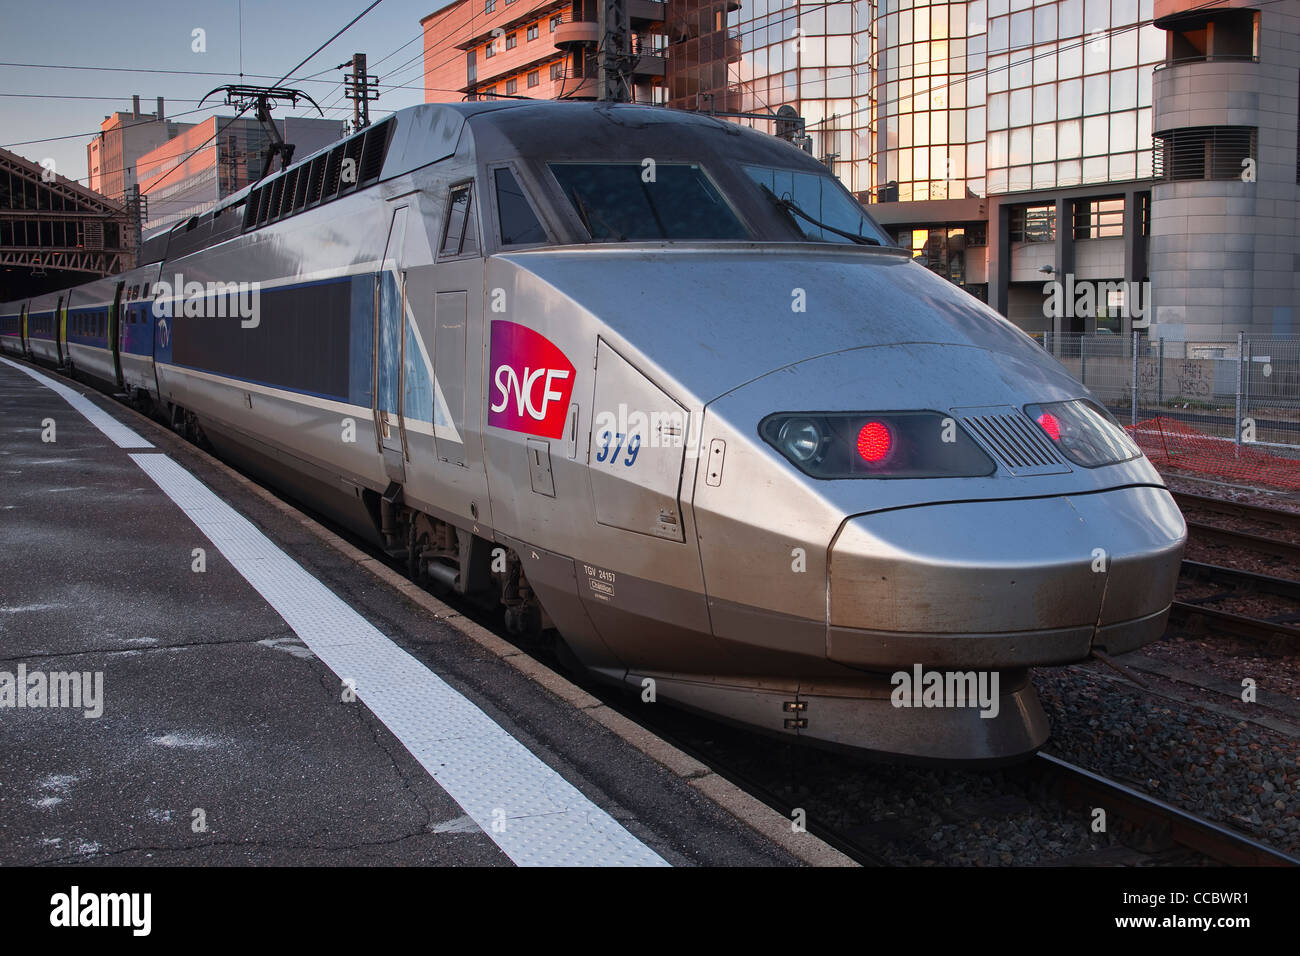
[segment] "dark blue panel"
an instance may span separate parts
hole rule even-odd
[[[349,336],[349,377],[348,400],[351,404],[366,407],[373,407],[373,374],[374,304],[374,277],[370,275],[353,277],[351,287],[350,325]]]

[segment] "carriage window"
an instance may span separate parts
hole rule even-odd
[[[600,241],[689,240],[733,240],[750,238],[747,231],[700,165],[659,163],[652,168],[637,163],[551,163],[549,167],[592,239]]]
[[[496,196],[502,245],[519,245],[546,242],[547,236],[522,189],[509,168],[497,168],[494,173]]]
[[[477,229],[473,213],[472,183],[465,183],[451,188],[449,196],[448,210],[440,256],[445,257],[476,255],[478,250]]]

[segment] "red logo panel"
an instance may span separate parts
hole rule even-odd
[[[524,325],[502,320],[491,322],[489,405],[488,425],[553,439],[561,438],[577,371],[561,350],[543,335]]]

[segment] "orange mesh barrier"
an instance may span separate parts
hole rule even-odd
[[[1250,484],[1262,484],[1282,488],[1300,490],[1300,460],[1289,458],[1246,444],[1237,447],[1231,439],[1204,434],[1189,423],[1167,418],[1158,417],[1142,421],[1127,429],[1153,464]]]

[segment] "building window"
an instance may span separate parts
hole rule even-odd
[[[1073,236],[1075,240],[1122,237],[1123,233],[1124,213],[1124,198],[1088,200],[1076,201],[1073,205]]]
[[[550,65],[549,70],[549,76],[552,81],[557,81],[561,79],[563,70],[563,64],[560,62],[555,62]]]
[[[966,287],[966,250],[970,245],[985,244],[983,233],[984,223],[976,223],[971,226],[953,225],[901,230],[896,237],[896,244],[905,249],[910,248],[913,260],[961,287]],[[981,230],[977,243],[974,229]]]
[[[526,40],[531,41],[539,38],[539,28],[538,24],[532,24],[527,27],[526,36]]]
[[[485,14],[489,14],[495,11],[496,0],[484,0],[484,10]]]
[[[514,94],[517,92],[517,80],[513,78],[506,80],[505,87],[505,91],[507,95]]]
[[[493,86],[486,87],[486,88],[480,91],[480,94],[486,96],[495,96],[496,92],[496,88],[494,84]]]
[[[484,49],[484,55],[485,59],[491,59],[495,54],[495,47],[493,42],[489,42]]]
[[[1050,242],[1056,239],[1056,206],[1052,204],[1037,206],[1020,206],[1012,209],[1009,236],[1011,242]]]
[[[1164,181],[1197,180],[1240,180],[1249,169],[1253,174],[1256,152],[1257,129],[1253,127],[1190,127],[1156,134],[1155,178]]]
[[[562,21],[562,15],[555,15],[550,18],[549,25],[549,32],[555,32]]]
[[[538,86],[540,81],[539,71],[532,71],[527,76],[527,86],[530,88]]]
[[[517,33],[511,33],[506,36],[505,48],[508,50],[516,48],[517,42]]]

